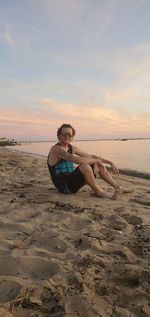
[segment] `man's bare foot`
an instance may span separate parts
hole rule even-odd
[[[116,192],[112,193],[107,192],[109,193],[105,192],[104,192],[102,196],[104,198],[113,199],[111,200],[116,200],[117,198],[117,193]]]
[[[117,192],[112,193],[108,192],[102,192],[98,194],[94,193],[95,196],[101,198],[105,199],[105,198],[113,200],[117,200],[117,196],[118,198]]]
[[[134,189],[127,189],[121,186],[119,186],[117,190],[116,188],[116,193],[121,194],[126,194],[134,192]]]

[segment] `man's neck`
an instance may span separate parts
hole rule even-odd
[[[67,144],[60,141],[57,143],[64,148],[67,149],[69,146],[68,142]]]

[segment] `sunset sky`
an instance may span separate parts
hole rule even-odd
[[[55,138],[57,128],[63,123],[71,123],[77,131],[76,139],[84,139],[140,137],[150,137],[150,0],[0,0],[0,137],[9,137],[21,140],[51,140]]]

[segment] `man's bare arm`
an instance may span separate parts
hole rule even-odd
[[[104,164],[106,164],[110,165],[113,172],[113,173],[118,174],[119,174],[119,170],[112,161],[106,159],[101,157],[95,156],[97,155],[92,155],[92,157],[96,159],[96,158],[101,160]]]
[[[92,164],[98,161],[98,159],[96,158],[81,156],[74,154],[72,154],[64,150],[64,149],[60,147],[56,149],[56,152],[55,152],[58,158],[62,158],[62,159],[71,161],[77,164],[87,163],[88,164]]]
[[[102,163],[107,164],[111,166],[113,172],[118,174],[119,172],[119,170],[112,161],[106,159],[99,156],[98,156],[84,152],[77,148],[78,147],[73,147],[74,149],[74,153],[82,157],[82,156],[87,157],[92,159],[96,159],[101,161]]]
[[[112,162],[103,158],[102,157],[87,153],[83,151],[78,148],[73,146],[73,150],[75,154],[81,156],[81,157],[85,157],[95,159],[100,160],[104,163],[112,165],[111,164]]]

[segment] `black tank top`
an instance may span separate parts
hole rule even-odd
[[[52,166],[48,163],[48,160],[49,156],[48,154],[47,163],[48,167],[51,178],[53,183],[58,190],[63,193],[70,193],[69,188],[68,190],[67,183],[68,175],[72,172],[74,171],[74,167],[73,162],[61,159],[59,162]],[[71,153],[72,153],[72,146],[70,143],[68,146],[68,152]],[[59,145],[58,143],[55,145]]]

